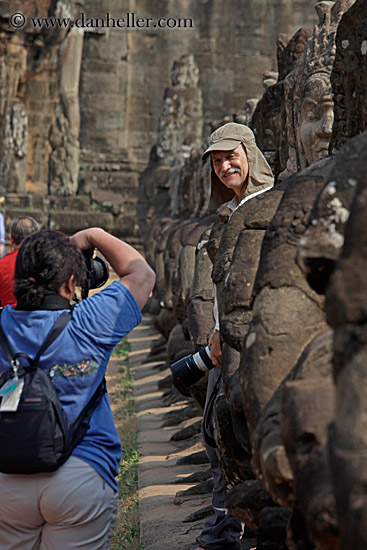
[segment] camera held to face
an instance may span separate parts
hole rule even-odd
[[[189,387],[205,376],[208,371],[214,368],[214,365],[211,360],[211,353],[210,346],[207,346],[195,354],[191,354],[177,361],[170,366],[173,377],[173,381],[175,386],[182,395],[186,396],[190,396]]]
[[[94,256],[94,250],[91,248],[82,251],[85,260],[87,273],[86,281],[81,288],[81,295],[82,299],[87,298],[90,289],[100,288],[102,286],[106,283],[109,277],[109,268],[107,262],[102,258],[98,256]]]

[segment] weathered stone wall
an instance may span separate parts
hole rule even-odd
[[[49,139],[51,128],[55,123],[57,109],[60,114],[60,119],[65,118],[60,90],[59,77],[65,82],[65,73],[62,66],[62,50],[66,48],[69,40],[65,29],[56,29],[51,33],[44,30],[36,30],[28,23],[23,29],[15,30],[9,22],[9,16],[18,10],[26,15],[44,16],[56,13],[51,1],[42,3],[21,1],[16,4],[9,2],[2,2],[0,6],[2,50],[1,61],[1,128],[2,152],[0,161],[1,185],[1,193],[12,192],[20,193],[31,192],[38,192],[44,195],[48,193],[49,168],[53,147]],[[63,167],[68,182],[72,179],[76,184],[78,169],[78,162],[70,162],[70,170],[66,166],[66,151],[64,151]],[[74,2],[65,3],[59,5],[59,13],[65,15],[73,10]],[[66,120],[60,120],[65,130]],[[78,152],[78,143],[73,146]],[[79,129],[75,131],[77,140]],[[63,139],[69,139],[66,134]]]
[[[230,0],[224,4],[218,0],[203,2],[181,0],[177,2],[166,0],[152,3],[148,0],[140,0],[128,3],[130,10],[155,18],[164,17],[192,18],[194,27],[190,29],[157,29],[128,31],[128,50],[130,73],[128,108],[129,128],[136,146],[146,148],[147,140],[151,146],[154,142],[160,115],[162,95],[162,81],[168,84],[170,67],[183,53],[193,55],[199,69],[199,85],[203,95],[204,135],[208,134],[210,121],[221,118],[229,113],[244,110],[247,99],[260,96],[262,92],[261,78],[264,71],[276,69],[275,43],[279,32],[292,34],[301,26],[312,26],[316,22],[313,2],[293,1],[278,2],[246,0],[242,2]],[[135,113],[140,112],[151,112],[151,117],[137,118]],[[120,12],[126,2],[121,2]],[[134,120],[140,122],[133,126]]]

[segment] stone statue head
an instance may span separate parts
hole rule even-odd
[[[353,4],[354,0],[337,0],[336,2],[326,1],[318,2],[315,6],[319,19],[311,37],[308,41],[303,54],[299,59],[294,69],[287,77],[285,81],[285,94],[287,121],[287,131],[289,150],[289,156],[287,166],[288,173],[293,173],[308,166],[317,160],[328,155],[329,145],[332,133],[333,115],[333,103],[330,76],[336,52],[335,43],[336,30],[343,13]]]
[[[330,75],[322,72],[317,72],[309,77],[304,84],[301,97],[301,104],[299,114],[297,137],[297,149],[302,152],[302,160],[305,159],[307,165],[311,164],[316,160],[328,155],[329,145],[332,131],[333,117],[333,103],[331,94]]]
[[[184,55],[174,62],[171,70],[171,74],[172,86],[185,87],[192,87],[197,86],[199,78],[199,71],[194,59],[193,55]]]

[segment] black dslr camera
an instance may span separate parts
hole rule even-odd
[[[86,280],[81,289],[81,295],[82,299],[87,298],[90,289],[100,288],[102,286],[106,283],[109,277],[109,268],[107,262],[102,258],[98,256],[94,256],[94,249],[90,248],[82,251],[85,260],[86,266],[87,275]]]
[[[210,346],[208,346],[194,354],[188,355],[172,364],[170,367],[173,377],[173,382],[175,386],[181,394],[187,397],[190,396],[189,387],[202,378],[210,370],[214,368],[214,365],[211,360],[211,353]]]

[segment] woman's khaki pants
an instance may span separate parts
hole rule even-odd
[[[105,550],[109,548],[109,540],[115,524],[118,505],[118,495],[88,463],[71,456],[56,472],[29,475],[7,474],[0,474],[0,550]]]

